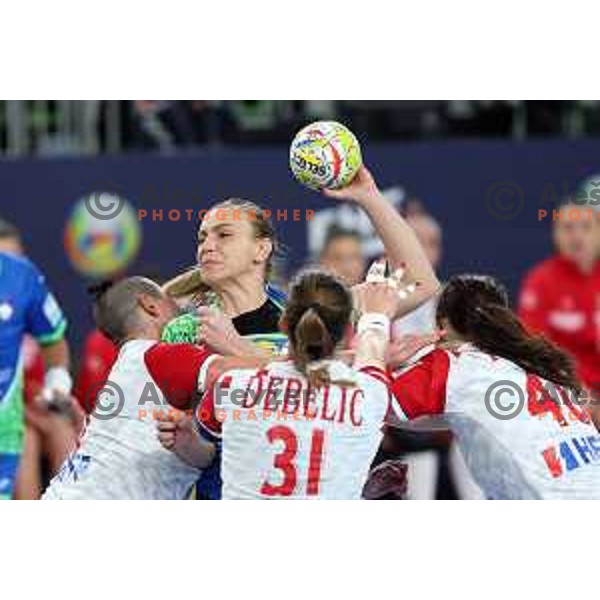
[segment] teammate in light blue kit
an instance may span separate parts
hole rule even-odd
[[[64,338],[67,322],[60,307],[46,286],[44,275],[28,260],[0,250],[0,499],[11,499],[22,447],[24,430],[23,399],[23,371],[21,355],[23,336],[28,333],[34,337],[41,346],[47,371],[45,377],[42,398],[52,400],[58,396],[69,397],[72,383],[68,370],[69,360],[68,347]]]

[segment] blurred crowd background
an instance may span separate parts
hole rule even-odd
[[[509,287],[515,306],[529,323],[564,346],[593,380],[589,365],[600,364],[600,224],[592,219],[568,223],[551,218],[566,199],[584,191],[589,209],[595,210],[594,190],[600,183],[600,101],[0,101],[0,250],[27,254],[46,275],[68,318],[77,396],[83,398],[90,383],[106,376],[117,351],[92,327],[89,284],[126,273],[146,274],[162,282],[194,263],[198,220],[184,218],[184,210],[205,208],[228,196],[246,197],[272,210],[311,208],[316,213],[311,221],[274,220],[284,247],[275,282],[285,288],[287,279],[303,265],[321,263],[352,284],[360,281],[369,262],[380,254],[381,246],[365,216],[353,206],[334,203],[298,185],[287,168],[288,146],[295,132],[310,121],[335,118],[351,128],[362,143],[364,157],[389,200],[404,214],[421,240],[442,280],[456,272],[477,271],[497,276]],[[402,442],[413,463],[410,497],[477,497],[477,493],[454,454],[448,434],[411,434]],[[46,477],[56,469],[79,426],[58,429],[30,409],[28,419],[44,441],[59,430],[61,442],[38,443]],[[127,201],[117,219],[97,220],[87,211],[84,199],[101,192]],[[403,325],[403,331],[424,331],[432,325],[432,306],[426,306]],[[44,371],[34,347],[28,342],[25,355],[31,381],[39,383]],[[542,276],[548,258],[559,261],[567,270]],[[36,496],[36,485],[27,485],[23,496]],[[582,318],[580,327],[571,327],[574,315]],[[36,385],[27,389],[32,398]]]
[[[221,101],[147,101],[0,101],[0,151],[9,155],[70,155],[148,151],[172,152],[202,146],[287,143],[291,131],[312,120],[337,119],[375,141],[384,141],[459,138],[506,138],[516,140],[538,137],[596,137],[600,135],[600,101],[279,101],[257,100]]]

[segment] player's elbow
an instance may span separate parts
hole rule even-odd
[[[441,290],[441,284],[439,280],[435,274],[433,274],[429,277],[425,278],[426,279],[419,284],[420,293],[421,293],[423,297],[423,302],[435,297]]]
[[[415,303],[417,307],[435,298],[440,292],[442,287],[440,282],[436,276],[432,274],[432,276],[421,281],[419,281],[414,297]]]
[[[439,293],[442,286],[435,276],[432,280],[424,281],[420,281],[414,292],[409,297],[408,301],[403,302],[399,307],[393,319],[399,319],[406,316],[427,302],[433,300]]]

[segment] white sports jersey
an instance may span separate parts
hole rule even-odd
[[[388,379],[384,371],[375,367],[355,371],[340,361],[326,361],[333,384],[317,390],[312,388],[291,361],[271,363],[262,371],[242,370],[231,371],[223,376],[207,392],[198,412],[201,430],[209,439],[222,440],[223,499],[359,499],[371,464],[382,438],[381,427],[389,405]],[[337,381],[347,382],[352,385],[338,385]]]
[[[184,499],[201,472],[181,461],[175,454],[164,449],[157,439],[157,413],[172,410],[165,401],[184,407],[191,401],[204,377],[210,360],[208,351],[186,344],[166,344],[145,340],[136,340],[124,344],[103,389],[110,394],[110,406],[101,396],[78,448],[52,481],[43,498],[48,499]]]
[[[398,415],[402,418],[414,418],[424,415],[443,414],[456,435],[470,472],[487,497],[496,499],[539,498],[573,499],[578,498],[600,499],[600,435],[587,414],[563,389],[525,371],[510,361],[483,353],[471,345],[465,344],[454,350],[434,349],[407,370],[393,378],[392,390]]]
[[[421,335],[433,333],[436,329],[436,323],[435,316],[437,304],[437,298],[432,298],[427,301],[403,317],[394,321],[392,325],[393,338],[399,338],[404,335],[411,334],[417,334]]]
[[[412,499],[432,499],[436,497],[440,465],[439,458],[439,453],[432,451],[420,451],[407,454],[404,459],[409,468],[407,482],[407,498]],[[434,297],[403,317],[394,321],[392,325],[392,338],[396,339],[408,334],[416,334],[423,335],[433,333],[436,329],[436,311],[438,298]],[[481,499],[483,495],[481,491],[473,480],[465,464],[464,458],[455,443],[451,444],[449,458],[449,465],[451,478],[459,498],[464,499]],[[402,427],[408,430],[419,431],[427,430],[427,419],[420,419],[417,425],[409,421]],[[418,354],[412,360],[417,360]]]

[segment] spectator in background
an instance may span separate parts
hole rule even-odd
[[[136,146],[149,149],[157,149],[164,152],[170,152],[177,148],[184,148],[191,147],[205,143],[218,135],[217,126],[215,122],[216,117],[211,104],[206,101],[140,100],[132,102],[131,111],[131,131],[133,138],[132,142]]]
[[[578,377],[588,389],[600,394],[600,261],[598,257],[600,246],[600,225],[594,213],[592,218],[587,218],[582,206],[567,199],[559,208],[561,218],[553,222],[553,237],[556,250],[555,254],[533,267],[526,275],[519,295],[519,315],[526,327],[532,331],[542,333],[571,355],[576,363]]]
[[[366,263],[363,254],[361,238],[358,232],[334,226],[328,230],[319,258],[319,264],[335,275],[347,285],[352,286],[362,282],[366,268]]]
[[[221,109],[220,113],[223,124],[223,138],[226,143],[248,143],[252,144],[273,143],[289,143],[290,133],[306,124],[305,119],[298,113],[302,110],[296,101],[250,100],[234,100],[221,103]]]

